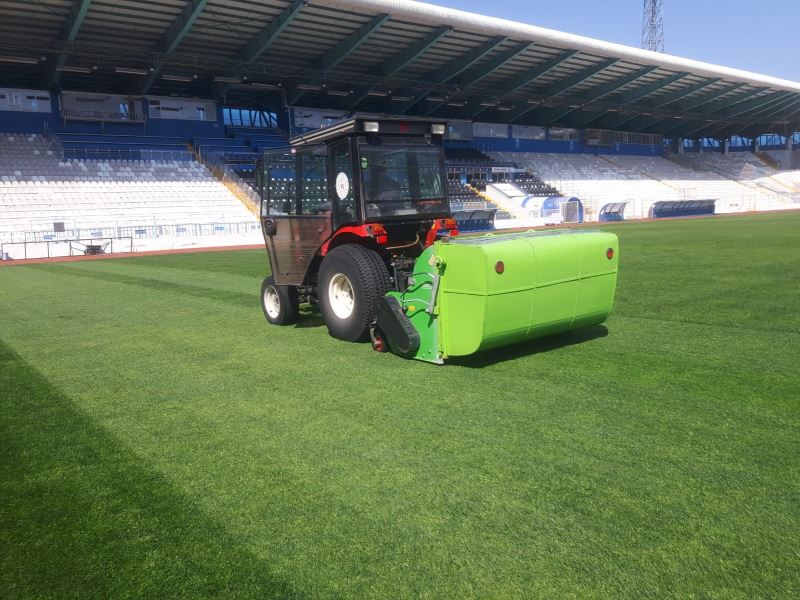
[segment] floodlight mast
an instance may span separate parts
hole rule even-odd
[[[648,50],[656,52],[664,52],[664,40],[662,0],[644,0],[643,5],[642,34],[642,48]]]

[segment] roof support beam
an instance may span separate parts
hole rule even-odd
[[[247,43],[236,55],[237,59],[245,62],[249,62],[254,60],[261,56],[272,44],[280,34],[294,19],[305,4],[305,0],[293,0],[279,15]]]
[[[697,108],[714,100],[723,94],[726,94],[748,85],[744,83],[739,83],[724,90],[714,91],[679,102],[670,102],[659,106],[663,106],[670,103],[675,105],[669,109],[671,110],[680,111],[686,111]]]
[[[719,124],[708,131],[708,135],[711,136],[720,135],[724,139],[732,135],[739,134],[742,130],[742,124],[733,124],[729,123]],[[783,109],[787,111],[800,104],[800,97],[795,96]],[[753,114],[744,116],[744,118],[749,119],[755,117],[764,112],[763,108],[756,110]],[[767,126],[762,124],[758,127],[762,127]]]
[[[539,108],[527,119],[542,126],[549,126],[559,122],[561,118],[569,114],[575,110],[573,107],[567,106],[557,106],[559,107],[543,108]]]
[[[319,68],[325,71],[332,69],[359,47],[366,39],[386,21],[391,17],[387,14],[378,14],[362,25],[354,32],[341,41],[333,48],[324,54],[319,61]],[[287,102],[291,105],[295,104],[302,96],[304,92],[300,91],[298,94],[294,94],[287,97]]]
[[[683,98],[687,95],[701,90],[720,81],[718,78],[712,78],[675,91],[658,98],[651,104],[648,105],[652,108],[660,108]]]
[[[503,87],[504,93],[509,94],[514,92],[531,83],[537,78],[546,74],[563,63],[578,52],[574,50],[568,50],[544,62],[530,70],[522,73],[508,80]],[[488,109],[488,107],[478,106],[476,111],[469,113],[469,118],[473,119]]]
[[[283,31],[293,20],[306,3],[306,0],[293,0],[287,7],[283,9],[273,21],[268,24],[243,47],[235,54],[234,58],[239,61],[250,62],[260,57],[274,42]],[[217,96],[224,96],[231,86],[231,84],[226,84],[218,90]]]
[[[443,26],[434,30],[398,54],[384,62],[379,70],[381,77],[391,77],[417,59],[449,32],[451,28],[447,26]]]
[[[425,80],[438,84],[442,84],[457,76],[465,71],[482,59],[499,45],[506,41],[507,37],[499,36],[490,39],[465,54],[446,64],[430,74]],[[417,97],[404,105],[399,112],[404,114],[421,102],[428,96],[428,93],[422,93]]]
[[[743,114],[749,110],[756,110],[786,101],[793,94],[790,92],[785,92],[771,95],[769,101],[765,101],[763,97],[744,104],[733,110],[723,111],[718,115],[713,114],[717,111],[711,110],[703,111],[703,114],[707,114],[708,118],[716,121],[727,120],[731,119]],[[687,122],[682,123],[672,127],[665,131],[665,135],[678,135],[682,137],[687,137],[698,132],[709,128],[708,119],[702,120],[693,119]],[[717,115],[717,119],[713,118]]]
[[[661,116],[643,115],[639,115],[628,121],[626,128],[629,131],[637,132],[657,124],[663,121],[669,120]]]
[[[92,0],[74,0],[66,21],[62,28],[59,40],[65,42],[73,42],[76,38],[85,19],[91,4]],[[65,65],[67,55],[65,52],[59,53],[49,61],[46,73],[46,83],[48,87],[52,86],[58,82],[60,78],[60,72],[57,68]]]
[[[783,92],[761,97],[754,100],[738,106],[734,106],[728,110],[723,111],[724,116],[728,118],[737,117],[755,111],[755,115],[766,109],[775,110],[775,108],[787,103],[792,104],[798,99],[795,93],[789,92]]]
[[[664,134],[669,137],[675,137],[693,139],[692,135],[719,125],[720,124],[711,124],[707,121],[703,122],[697,121],[691,121],[688,123],[684,123],[666,130]],[[697,137],[706,137],[705,135]]]
[[[639,69],[629,74],[597,87],[584,94],[581,95],[579,99],[586,102],[596,101],[616,91],[620,88],[646,75],[658,67],[652,66],[648,66]],[[553,121],[555,121],[574,112],[579,109],[569,108]]]
[[[504,52],[498,54],[490,60],[467,71],[462,74],[454,82],[461,86],[466,86],[473,85],[496,70],[502,67],[528,49],[536,45],[532,42],[520,44]]]
[[[688,94],[693,93],[711,85],[719,81],[719,79],[709,79],[667,94],[655,99],[653,103],[649,103],[646,108],[642,108],[641,111],[649,112],[650,110],[662,107],[682,98]],[[617,128],[641,116],[641,112],[637,114],[621,115],[616,119],[611,120],[607,125],[608,128],[613,129]]]
[[[652,93],[677,81],[690,74],[686,72],[680,72],[661,80],[652,83],[646,86],[629,91],[618,98],[614,103],[621,106],[626,105],[641,99]],[[603,109],[587,113],[577,120],[572,126],[578,128],[586,126],[611,111]]]
[[[343,40],[321,58],[320,63],[320,67],[324,72],[332,69],[359,47],[368,37],[391,17],[387,14],[379,14],[372,18]]]
[[[427,35],[396,55],[384,62],[379,71],[382,77],[391,77],[417,59],[451,30],[449,26],[443,26],[432,31]],[[365,86],[354,92],[354,96],[350,103],[350,108],[353,108],[359,104],[368,96],[368,92],[372,89],[372,86]]]
[[[746,100],[764,91],[762,87],[748,92],[714,102],[708,105],[698,112],[699,114],[706,115],[713,115],[713,114],[724,110],[741,103]],[[754,102],[763,103],[763,99],[759,99]]]
[[[167,53],[174,51],[191,29],[193,25],[208,3],[208,0],[190,0],[183,10],[163,35],[157,44],[158,52]],[[142,95],[146,94],[160,74],[162,69],[161,65],[157,65],[151,73],[146,78],[142,90]]]
[[[474,68],[467,71],[459,77],[453,82],[460,86],[467,86],[472,85],[507,63],[527,49],[535,45],[533,42],[518,45],[510,50],[497,55],[492,59]],[[447,104],[447,99],[435,105],[424,114],[431,115],[443,106]]]
[[[555,96],[569,90],[582,83],[589,78],[604,70],[618,61],[616,58],[611,58],[587,68],[571,76],[555,82],[537,93],[536,96]],[[536,105],[526,104],[512,111],[509,115],[508,120],[514,122],[525,114],[534,109]]]

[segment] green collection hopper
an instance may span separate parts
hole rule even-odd
[[[440,364],[450,357],[461,356],[601,323],[607,318],[612,308],[618,267],[618,239],[613,233],[585,230],[556,230],[470,236],[435,242],[417,259],[413,275],[405,292],[389,292],[378,310],[377,326],[385,333],[390,347],[396,354]]]

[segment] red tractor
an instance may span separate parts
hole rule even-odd
[[[292,139],[289,147],[265,152],[257,168],[257,180],[262,192],[261,222],[273,275],[263,281],[261,298],[264,314],[270,323],[282,325],[296,322],[301,301],[318,305],[331,336],[348,341],[365,340],[375,321],[379,302],[391,290],[404,292],[412,276],[415,259],[438,238],[458,235],[457,223],[451,218],[442,144],[446,124],[428,119],[355,117]],[[372,338],[378,347],[383,341]]]

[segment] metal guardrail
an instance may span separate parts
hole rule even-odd
[[[67,245],[68,254],[59,254],[55,256],[76,256],[76,249],[81,255],[104,254],[109,247],[111,255],[115,252],[114,243],[128,240],[128,252],[133,252],[133,238],[129,236],[119,237],[97,237],[70,239],[6,242],[0,244],[0,260],[12,260],[7,251],[11,246],[23,246],[23,259],[27,259],[29,246],[46,246],[46,259],[54,256],[51,250],[53,245]],[[76,248],[74,244],[78,244],[84,248]]]
[[[63,150],[61,159],[93,160],[140,160],[165,162],[170,161],[191,161],[195,160],[194,154],[188,151],[180,150],[171,151],[167,150],[147,149],[136,150],[132,149],[123,150],[105,149],[82,149],[68,148]]]
[[[67,229],[63,232],[41,231],[14,232],[5,234],[3,243],[37,243],[66,241],[70,239],[131,238],[137,239],[167,237],[193,237],[223,235],[242,235],[255,231],[260,231],[260,223],[256,221],[229,223],[221,222],[154,225],[130,225],[110,227],[78,228]]]
[[[223,183],[226,187],[244,203],[246,204],[255,215],[259,215],[261,199],[258,193],[245,181],[233,171],[231,165],[227,164],[224,156],[216,153],[212,153],[203,155],[198,152],[198,155],[202,163],[210,170],[213,175]]]
[[[67,109],[62,109],[60,113],[61,118],[65,120],[74,120],[100,122],[120,122],[143,123],[147,120],[143,113],[128,113],[97,111],[83,111]]]

